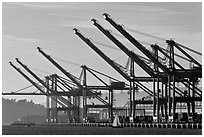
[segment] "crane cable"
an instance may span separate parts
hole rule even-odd
[[[126,27],[127,30],[132,32],[136,33],[147,36],[153,38],[163,41],[166,41],[166,39],[156,36],[145,33],[137,30],[131,29]]]
[[[29,66],[30,70],[32,68],[32,70],[36,70],[44,73],[45,71],[37,69]],[[47,76],[46,75],[38,74],[40,73],[34,73],[37,75],[43,77]],[[27,71],[23,69],[20,69],[22,72],[27,73]],[[48,72],[47,71],[47,73],[48,73]]]
[[[182,56],[175,53],[175,57],[176,56],[187,61],[191,61],[190,60]],[[138,42],[146,45],[151,45],[151,43],[146,42],[138,40]],[[113,34],[122,38],[125,38],[121,35],[116,33],[113,33]],[[159,46],[162,50],[166,52],[171,52],[167,50]],[[200,52],[199,54],[201,54]],[[178,43],[177,42],[177,44],[178,44]],[[182,45],[181,44],[181,46],[182,46]]]
[[[93,41],[92,40],[93,43],[106,47],[116,50],[121,50],[119,48],[113,47],[99,42]]]
[[[139,40],[138,41],[138,42],[146,45],[151,45],[151,43],[146,42]],[[114,32],[112,32],[114,35],[122,38],[126,38],[125,37],[121,35]]]
[[[53,58],[60,61],[70,64],[77,66],[81,66],[82,65],[69,61],[59,58],[51,56],[53,57],[51,58]]]
[[[51,73],[46,71],[36,68],[29,66],[29,68],[30,68],[37,71],[49,74],[53,74]]]
[[[202,53],[199,52],[187,47],[176,42],[177,45],[186,49],[199,55],[202,56]]]
[[[33,86],[34,85],[29,85],[29,86],[22,88],[14,92],[16,93],[29,88]]]
[[[122,51],[118,48],[116,48],[102,43],[98,42],[93,42],[99,45],[103,46],[117,50],[118,50]],[[150,60],[142,56],[135,53],[138,57],[139,55],[139,58],[141,58],[145,60],[150,62]],[[124,55],[125,56],[121,56],[115,59],[112,60],[115,61],[124,57],[126,56]]]
[[[143,32],[128,28],[125,28],[128,30],[132,32],[147,36],[153,38],[163,41],[166,41],[166,39],[156,36],[148,34]],[[193,49],[189,48],[186,46],[180,44],[176,42],[176,44],[183,48],[184,48],[199,55],[202,56],[202,53],[199,52]]]
[[[52,58],[65,63],[70,64],[77,66],[80,66],[80,67],[78,67],[75,69],[68,72],[71,73],[78,71],[81,67],[81,66],[80,64],[76,63],[66,60],[56,57],[54,57],[50,55]],[[75,75],[74,77],[78,79]],[[72,74],[72,76],[73,76],[73,75]]]

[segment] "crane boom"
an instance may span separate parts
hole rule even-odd
[[[139,56],[138,56],[133,52],[128,49],[119,41],[107,30],[102,27],[98,22],[97,20],[93,19],[92,20],[93,24],[105,35],[115,44],[127,55],[135,62],[144,70],[151,76],[155,76],[154,71],[145,63],[143,63],[145,62],[141,60]]]
[[[13,64],[12,62],[9,62],[12,67],[17,71],[27,80],[34,86],[43,94],[47,96],[49,96],[49,93],[47,93],[41,89],[38,85],[25,74],[18,68],[14,65]],[[61,105],[65,107],[66,106],[57,100],[57,102]],[[52,97],[51,96],[51,98],[52,98]]]
[[[21,62],[20,62],[18,58],[16,58],[16,61],[27,71],[36,79],[47,89],[52,93],[58,92],[56,91],[52,91],[54,90],[50,89],[50,87],[45,84],[43,80],[42,80],[36,75],[25,65]],[[62,102],[67,105],[73,105],[71,102],[61,96],[59,96],[58,99]]]
[[[126,31],[122,28],[122,26],[117,24],[111,19],[109,15],[105,13],[106,14],[103,14],[105,18],[105,20],[106,20],[115,28],[124,36],[134,45],[153,62],[166,73],[166,74],[171,75],[172,73],[167,67],[162,64],[153,56],[149,50],[148,50],[134,38]]]
[[[117,63],[112,60],[107,56],[99,49],[87,38],[86,38],[80,33],[78,29],[75,28],[73,29],[75,34],[77,35],[88,45],[100,56],[110,65],[120,74],[128,81],[130,81],[130,82],[134,80],[135,81],[137,82],[139,87],[144,90],[144,91],[150,95],[153,95],[152,91],[151,91],[143,85],[137,81],[129,77],[127,73],[124,72],[121,68],[122,67],[119,67]]]
[[[48,94],[42,93],[16,93],[12,92],[10,93],[2,93],[2,95],[46,95]]]
[[[172,74],[170,73],[172,72],[163,65],[153,56],[149,50],[148,50],[134,38],[125,30],[123,28],[121,25],[115,23],[110,17],[111,16],[106,13],[103,14],[105,19],[106,20],[115,28],[125,37],[134,45],[144,54],[150,59],[153,61],[151,62],[153,62],[166,73],[168,74]]]

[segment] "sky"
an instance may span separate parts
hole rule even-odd
[[[173,3],[161,3],[155,2],[151,3],[127,2],[112,2],[104,3],[76,2],[58,3],[54,2],[50,3],[20,3],[4,2],[2,5],[2,92],[9,92],[16,91],[27,86],[31,85],[28,81],[23,78],[19,73],[10,66],[8,62],[12,61],[17,67],[22,68],[15,60],[16,57],[34,71],[37,75],[43,79],[45,75],[53,74],[56,73],[64,77],[66,77],[54,66],[38,52],[36,48],[39,47],[53,58],[59,58],[79,65],[75,65],[57,60],[56,61],[68,71],[77,76],[79,76],[81,71],[80,65],[87,65],[89,67],[126,82],[124,78],[120,75],[77,36],[73,32],[73,28],[78,28],[83,35],[93,41],[96,41],[113,47],[117,47],[107,38],[91,23],[91,19],[93,18],[97,19],[102,26],[110,30],[123,44],[131,50],[140,55],[144,55],[140,51],[124,38],[107,22],[106,22],[101,14],[106,13],[110,14],[112,19],[118,23],[123,25],[125,29],[129,30],[130,34],[138,40],[153,44],[156,43],[165,49],[167,46],[165,41],[149,37],[135,32],[136,31],[142,32],[151,35],[160,37],[164,39],[173,39],[177,42],[182,44],[197,51],[202,52],[202,3],[182,3],[175,2]],[[128,58],[122,51],[97,45],[105,54],[125,67]],[[45,103],[45,96],[2,96],[8,98],[25,99],[32,100],[37,103]],[[138,76],[148,76],[142,69],[137,66],[135,74]],[[127,95],[121,91],[118,99],[121,105],[126,102],[119,100],[124,97],[127,99]],[[89,85],[97,85],[96,80],[91,77],[87,79]],[[201,63],[202,59],[200,56],[191,52],[187,52],[190,54]],[[177,60],[187,68],[189,63],[179,59]],[[138,93],[138,99],[147,94],[142,93]],[[149,45],[145,45],[146,48],[151,50]],[[150,83],[145,83],[146,85],[151,87]],[[28,90],[34,91],[37,89],[33,88]]]

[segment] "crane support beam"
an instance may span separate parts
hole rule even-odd
[[[2,95],[39,95],[54,96],[69,96],[67,97],[74,96],[83,96],[82,92],[80,90],[76,89],[77,90],[72,90],[65,92],[63,92],[59,91],[61,92],[57,91],[56,93],[34,93],[36,92],[30,93],[23,93],[9,92],[10,93],[3,92]],[[87,96],[93,96],[93,94],[89,93],[87,93]],[[102,95],[100,94],[102,93],[99,92],[95,93],[95,95]],[[101,89],[100,87],[99,89]]]
[[[16,93],[12,92],[10,93],[2,93],[2,95],[43,95],[50,96],[45,93]]]
[[[104,13],[103,15],[105,19],[106,20],[115,28],[125,37],[134,45],[153,62],[162,70],[168,74],[171,74],[172,72],[159,62],[152,54],[149,50],[148,50],[134,38],[125,30],[124,30],[122,26],[114,22],[107,13]]]
[[[87,108],[111,108],[111,105],[86,105]]]
[[[185,102],[185,103],[189,102],[202,101],[202,97],[175,97],[175,102],[182,102],[180,103]],[[151,100],[137,100],[136,99],[135,104],[153,104],[153,101]],[[160,102],[161,105],[168,102],[168,98],[159,98]],[[174,98],[171,98],[171,102],[172,100]]]
[[[65,111],[69,110],[73,111],[74,109],[76,111],[80,108],[77,106],[72,106],[68,107],[58,107],[56,108],[58,112],[59,111]],[[49,108],[50,111],[52,108]]]
[[[134,80],[141,82],[153,82],[153,79],[155,78],[151,77],[134,77]],[[162,80],[163,79],[160,79],[160,83]]]
[[[202,78],[202,70],[200,69],[185,69],[183,70],[175,70],[175,74],[177,77],[178,78],[193,78],[197,77],[198,78]]]
[[[116,88],[118,87],[106,86],[88,86],[85,88],[89,89],[102,90],[129,90],[129,87],[125,87],[123,88],[120,87]]]

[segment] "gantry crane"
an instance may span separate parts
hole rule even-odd
[[[49,87],[50,86],[46,85],[44,81],[42,80],[35,74],[25,65],[17,58],[16,57],[16,61],[27,71],[39,82],[51,93],[56,93],[57,92],[54,88],[54,90]],[[58,99],[66,105],[70,105],[73,106],[73,104],[69,101],[61,96],[59,96]]]
[[[175,119],[174,120],[175,114],[175,104],[176,106],[175,99],[175,88],[176,74],[181,74],[186,72],[184,71],[177,71],[175,70],[174,61],[174,51],[173,46],[174,46],[178,49],[189,58],[196,64],[200,67],[201,67],[201,65],[189,55],[178,46],[179,45],[174,43],[176,42],[168,41],[169,40],[165,41],[169,44],[171,52],[170,53],[170,59],[169,68],[168,68],[159,62],[157,58],[159,57],[151,54],[149,50],[148,50],[134,38],[125,30],[124,30],[122,26],[114,22],[107,13],[104,13],[103,15],[105,19],[106,20],[115,28],[125,37],[135,46],[144,54],[154,63],[156,67],[158,72],[159,72],[159,68],[166,74],[168,75],[169,94],[169,106],[172,105],[170,103],[171,98],[170,97],[171,93],[170,88],[170,86],[171,81],[173,81],[173,122]],[[171,115],[171,108],[169,107],[169,111],[169,115]],[[158,90],[159,88],[159,84],[157,84]],[[157,114],[157,119],[159,118],[158,115],[158,111]]]
[[[110,104],[108,103],[103,99],[99,96],[96,94],[98,93],[85,88],[86,87],[86,83],[83,84],[85,85],[81,85],[79,81],[77,81],[75,76],[68,72],[62,67],[54,60],[48,55],[43,51],[42,50],[40,47],[37,47],[38,51],[47,59],[56,67],[71,80],[77,85],[79,89],[83,90],[83,102],[84,104],[85,103],[84,105],[83,103],[83,114],[82,118],[83,117],[82,119],[86,118],[87,112],[86,113],[86,93],[90,93],[94,96],[105,105],[108,107],[110,107]],[[79,101],[77,102],[79,103],[78,106],[80,105],[80,97],[77,97]],[[78,116],[80,115],[78,112]]]
[[[54,122],[58,122],[58,115],[57,100],[58,100],[65,104],[67,107],[66,106],[67,112],[69,112],[68,108],[73,108],[75,111],[78,106],[73,105],[70,101],[61,96],[53,96],[53,98],[51,100],[51,106],[54,108],[51,108],[51,117],[53,121]],[[18,58],[16,58],[16,61],[28,72],[39,82],[47,89],[47,92],[53,93],[57,93],[57,85],[56,81],[54,82],[53,80],[52,84],[52,88],[49,87],[49,81],[47,81],[47,86],[46,83],[43,81],[36,75],[25,65],[21,62],[20,62]],[[48,122],[50,122],[50,110],[48,110],[49,112],[47,114]],[[49,106],[49,98],[47,98],[47,106]]]
[[[141,59],[140,58],[138,55],[128,49],[118,40],[110,33],[111,32],[105,29],[100,25],[96,19],[92,19],[93,25],[94,25],[106,36],[116,45],[130,58],[135,62],[148,74],[152,77],[157,77],[155,76],[160,74],[158,73],[154,73],[154,70]],[[153,99],[153,114],[155,113],[155,109],[156,105],[155,99]],[[155,88],[153,88],[153,98],[155,98]],[[157,95],[158,97],[159,99],[159,94]],[[132,105],[135,106],[135,105],[136,104]],[[158,101],[157,104],[159,103]]]
[[[177,62],[174,60],[173,60],[175,64],[176,65],[180,68],[176,70],[178,71],[176,72],[178,76],[176,77],[179,77],[184,78],[182,77],[188,78],[193,77],[197,77],[201,78],[202,71],[198,70],[192,70],[186,69]],[[160,47],[156,44],[150,46],[156,50],[160,51],[164,56],[170,59],[170,56],[163,51],[161,47]],[[186,79],[182,79],[177,81],[180,82],[186,86],[187,87],[189,86],[187,84],[189,84],[192,85],[190,82],[185,80]],[[201,96],[201,94],[201,90],[196,87],[195,87],[197,91],[199,91],[200,93],[196,92],[194,93],[196,94],[200,96]],[[192,89],[190,86],[189,89]],[[186,83],[183,82],[187,82],[188,83],[186,84]],[[185,74],[183,73],[184,71],[185,73]]]
[[[157,71],[154,72],[159,73],[159,68],[166,74],[168,74],[169,88],[168,87],[169,91],[169,99],[168,97],[169,102],[169,107],[171,104],[170,101],[171,98],[170,97],[171,93],[170,88],[171,75],[172,77],[172,81],[175,81],[174,75],[172,76],[173,72],[169,70],[171,69],[166,68],[163,64],[158,61],[158,59],[153,56],[149,50],[148,50],[134,38],[125,30],[124,30],[122,26],[116,23],[111,19],[109,14],[105,13],[103,15],[105,19],[106,20],[115,28],[125,37],[136,47],[145,55],[156,65],[154,66],[158,66],[158,67]],[[174,102],[175,97],[175,93],[174,91],[173,93],[173,108],[175,108],[175,102],[174,104],[175,100]],[[157,76],[157,91],[159,88],[159,76]],[[159,112],[157,112],[157,120],[159,123]],[[175,82],[173,82],[173,90],[175,91]],[[170,114],[170,109],[171,111],[170,106],[169,108],[169,116]],[[155,82],[153,82],[153,86],[155,87]],[[159,99],[158,97],[157,101],[158,103],[158,98]],[[158,92],[157,94],[159,94]],[[158,105],[160,104],[156,104]],[[174,113],[173,114],[174,116]]]
[[[124,30],[122,26],[116,23],[111,19],[109,14],[105,13],[103,14],[105,19],[106,20],[115,28],[125,37],[134,45],[144,54],[155,64],[162,70],[169,75],[172,75],[172,73],[174,74],[175,72],[173,73],[171,69],[166,68],[166,67],[159,62],[151,53],[149,50],[148,50],[134,38],[125,30]],[[172,40],[168,40],[166,41],[170,46],[174,46],[185,55],[193,62],[199,66],[201,69],[202,65],[199,63],[187,53],[178,46],[178,45],[182,45],[178,43],[177,43]],[[201,71],[194,71],[196,72],[192,72],[195,73],[201,77]],[[181,71],[181,72],[179,71],[177,72],[175,73],[180,75],[186,72]],[[187,71],[186,73],[191,73]],[[174,65],[174,61],[172,62]],[[173,60],[175,60],[174,59],[170,59]],[[173,56],[171,57],[173,58]]]
[[[184,80],[189,83],[188,84],[188,85],[186,84],[189,89],[188,93],[190,96],[190,89],[192,89],[192,98],[195,98],[195,94],[199,94],[200,98],[201,96],[201,92],[202,94],[201,90],[197,90],[200,91],[200,94],[195,91],[195,89],[199,89],[195,87],[195,84],[198,79],[198,78],[202,78],[202,65],[198,62],[191,56],[180,47],[181,45],[182,47],[182,45],[172,40],[166,40],[166,43],[168,43],[168,45],[172,47],[172,52],[173,50],[173,47],[175,47],[187,57],[195,64],[199,67],[194,67],[194,68],[189,70],[185,70],[181,69],[180,71],[176,71],[176,75],[180,76],[181,78],[185,78],[185,77],[189,78],[189,81]],[[194,119],[195,109],[195,103],[194,101],[190,103],[192,103],[192,113]],[[173,59],[174,57],[174,52],[172,53]],[[190,86],[191,84],[192,86],[192,88],[190,88]],[[184,82],[183,84],[185,85]],[[192,84],[191,83],[192,81]]]
[[[127,55],[135,62],[144,70],[152,77],[157,77],[155,76],[160,74],[154,73],[154,70],[141,59],[140,59],[141,57],[136,54],[128,49],[119,41],[106,29],[105,29],[100,25],[96,19],[93,19],[91,20],[96,27],[105,35],[116,45]],[[164,74],[162,77],[166,77]],[[153,103],[154,105],[155,107],[155,102]],[[153,94],[154,98],[156,97]],[[155,91],[152,92],[155,93]],[[153,90],[155,89],[154,87]],[[178,91],[177,93],[179,94]],[[157,102],[158,104],[158,101]]]
[[[84,65],[82,66],[81,66],[83,70],[83,72],[81,76],[84,75],[83,83],[86,83],[87,79],[86,78],[87,72],[88,72],[98,80],[104,85],[106,86],[94,86],[86,85],[86,88],[89,89],[94,90],[92,89],[103,90],[107,90],[109,91],[109,95],[105,97],[105,100],[109,100],[108,101],[110,105],[109,109],[108,107],[109,117],[112,122],[113,120],[113,109],[117,109],[115,108],[113,108],[114,97],[113,90],[129,90],[129,87],[125,87],[128,85],[116,79],[103,73],[90,68],[85,65]],[[116,81],[117,85],[113,85],[111,81],[111,84],[109,85],[108,86],[107,82],[105,82],[100,76],[103,76],[107,78],[109,78],[109,80],[113,80]],[[104,105],[97,105],[93,104],[91,105],[86,105],[87,108],[106,108],[106,106]],[[99,76],[97,75],[101,75]],[[121,86],[118,86],[119,85]]]
[[[120,42],[107,30],[102,27],[98,22],[96,19],[93,19],[91,20],[96,27],[104,34],[115,44],[127,55],[142,68],[146,72],[151,76],[154,77],[157,75],[159,75],[153,72],[155,71],[141,59],[140,59],[141,57],[128,49]],[[177,91],[175,92],[179,94]],[[165,75],[162,76],[165,77]],[[155,94],[155,91],[154,92]],[[155,102],[154,103],[155,105]]]
[[[202,76],[202,71],[199,69],[184,69],[184,67],[182,67],[179,63],[174,60],[172,60],[174,63],[176,65],[180,68],[175,70],[177,71],[175,73],[177,76],[177,82],[181,82],[183,84],[187,87],[189,86],[187,84],[188,84],[193,85],[184,79],[182,78],[187,78],[196,77],[201,78]],[[159,51],[166,57],[170,59],[171,59],[171,57],[165,53],[162,49],[162,48],[155,44],[156,45],[151,45],[151,46],[154,50],[158,50]],[[197,91],[199,91],[200,93],[196,92],[197,95],[201,96],[201,94],[201,90],[196,87],[195,87]],[[186,83],[183,82],[187,82],[187,83],[186,85]],[[192,89],[191,87],[188,88]]]
[[[47,97],[47,101],[50,97],[54,102],[53,101],[54,105],[56,103],[60,104],[62,107],[68,107],[61,101],[56,99],[56,97],[54,97],[52,93],[48,92],[46,92],[36,83],[32,80],[24,73],[18,68],[14,65],[13,64],[12,62],[9,62],[12,67],[17,71],[27,80],[34,86],[43,94],[41,95],[46,95]],[[47,119],[49,123],[50,121],[50,111],[48,106],[47,108]],[[14,93],[10,93],[12,94],[8,94],[11,95],[15,95]],[[29,95],[27,94],[21,94],[24,95]],[[53,116],[53,117],[57,118],[54,116]],[[34,95],[33,93],[32,95]],[[36,93],[35,95],[37,95]]]
[[[48,92],[47,94],[40,86],[41,85],[39,85],[32,80],[24,73],[11,62],[8,63],[17,71],[27,80],[41,92],[43,94],[38,94],[41,95],[45,95],[51,97],[49,98],[53,98],[51,95],[53,94]],[[67,106],[63,103],[59,102],[59,100],[57,100],[57,104],[58,102],[61,106],[65,107]]]
[[[87,38],[86,38],[80,33],[78,29],[74,28],[74,33],[77,35],[88,45],[100,56],[110,65],[120,74],[128,81],[130,82],[130,90],[136,91],[136,88],[134,82],[136,82],[138,87],[142,89],[148,94],[152,96],[153,94],[151,90],[150,90],[135,79],[134,80],[134,76],[132,72],[131,76],[129,76],[123,69],[122,71],[122,67],[118,64],[112,60],[107,56],[98,48]],[[132,111],[132,110],[136,110],[134,109],[132,109],[132,98],[136,97],[135,96],[133,91],[133,93],[130,92],[130,104],[131,102],[130,109],[130,116],[132,116]],[[134,111],[133,111],[134,114],[136,112]],[[132,67],[133,69],[133,64]],[[133,101],[135,100],[134,98]],[[134,105],[133,106],[135,109]],[[133,72],[135,71],[131,71]]]
[[[79,81],[77,81],[75,76],[68,72],[63,68],[55,61],[48,55],[43,51],[42,50],[40,47],[37,47],[38,51],[46,58],[55,66],[64,74],[71,80],[81,89],[83,89],[83,85],[81,85]],[[89,92],[93,94],[94,95],[96,95],[96,98],[100,100],[102,103],[107,104],[107,102],[101,98],[96,94],[92,91],[88,90],[87,92]]]

